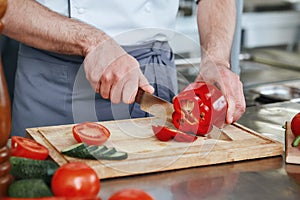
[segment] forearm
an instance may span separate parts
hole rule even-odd
[[[201,45],[202,49],[202,56],[206,56],[206,54],[214,59],[221,61],[225,61],[229,63],[230,57],[231,48],[234,34],[236,21],[236,9],[234,0],[201,0],[198,5],[198,10],[197,19]]]
[[[8,0],[8,6],[5,14],[2,20],[4,26],[3,33],[4,34],[14,39],[33,47],[55,52],[65,54],[78,55],[85,56],[91,49],[109,38],[105,33],[93,27],[81,22],[74,20],[51,11],[33,0]]]

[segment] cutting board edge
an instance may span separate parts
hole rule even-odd
[[[254,154],[250,154],[250,157],[245,158],[227,159],[217,161],[213,161],[203,164],[198,162],[191,164],[188,162],[188,158],[193,157],[193,154],[189,154],[185,156],[186,158],[181,161],[183,164],[168,168],[161,171],[169,171],[177,169],[182,169],[194,167],[198,167],[212,165],[225,163],[232,162],[236,162],[246,160],[250,160],[269,157],[273,157],[277,156],[282,155],[283,149],[283,144],[264,136],[262,136],[252,130],[245,127],[239,124],[234,123],[234,126],[250,134],[254,135],[259,138],[270,142],[259,144],[261,146],[257,149],[265,153],[258,155]],[[40,128],[46,128],[48,127],[40,127],[38,128],[31,128],[26,130],[27,135],[31,136],[36,140],[47,146],[47,147],[51,149],[50,153],[50,157],[56,162],[60,165],[71,161],[67,159],[57,151],[57,149],[50,144],[47,140],[39,131]],[[107,176],[102,176],[103,179],[120,177],[135,175],[152,173],[159,172],[154,170],[154,171],[149,170],[147,171],[143,171],[139,173],[133,173],[129,174],[123,173],[117,173],[113,171],[107,173]],[[65,127],[69,128],[73,125],[65,125],[61,126],[54,127],[52,126],[48,128]],[[271,152],[264,152],[265,147]],[[100,172],[97,171],[98,174],[101,175]],[[160,158],[164,160],[164,157]],[[244,150],[247,151],[246,147]],[[100,171],[105,171],[104,169]]]
[[[300,148],[297,152],[295,149],[293,148],[296,148],[291,146],[293,139],[294,136],[292,135],[291,128],[291,122],[287,121],[286,123],[285,138],[285,162],[291,164],[300,164]]]

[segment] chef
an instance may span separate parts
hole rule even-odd
[[[176,68],[174,62],[174,55],[168,42],[174,34],[175,21],[180,0],[132,0],[128,1],[116,0],[105,1],[91,0],[82,1],[78,0],[63,0],[59,1],[47,0],[8,0],[8,8],[2,21],[4,25],[3,34],[21,42],[19,53],[15,84],[12,120],[12,135],[24,135],[26,128],[41,126],[61,124],[68,124],[85,120],[92,120],[84,114],[90,105],[94,106],[95,115],[99,121],[125,118],[146,117],[146,113],[142,112],[134,101],[137,89],[141,88],[147,92],[152,93],[170,101],[177,92]],[[226,122],[231,123],[239,119],[245,109],[245,105],[242,84],[238,76],[230,70],[230,51],[234,34],[236,13],[234,0],[202,0],[198,2],[198,23],[202,54],[201,70],[195,81],[204,80],[211,81],[220,86],[228,103]],[[90,87],[94,93],[87,92],[79,86],[84,85],[83,76],[88,82]],[[74,106],[74,102],[81,102],[81,106]],[[80,112],[84,116],[79,118]]]

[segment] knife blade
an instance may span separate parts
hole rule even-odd
[[[161,98],[146,92],[140,88],[139,87],[135,100],[136,103],[140,104],[140,109],[146,112],[155,117],[165,120],[169,122],[172,122],[172,114],[174,110],[173,105],[173,104]]]

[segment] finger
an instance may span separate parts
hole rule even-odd
[[[110,96],[110,92],[112,85],[110,79],[111,81],[111,75],[107,73],[108,74],[104,74],[101,76],[100,83],[100,90],[99,92],[104,99],[108,99]]]
[[[230,99],[227,100],[228,106],[226,117],[226,123],[228,124],[232,124],[234,119],[234,115],[233,117],[234,113],[235,103]]]
[[[129,104],[133,103],[135,101],[136,93],[137,95],[138,85],[138,81],[137,79],[135,80],[130,80],[125,83],[123,88],[122,99],[124,103]]]
[[[144,91],[149,93],[152,94],[154,93],[154,88],[151,86],[146,78],[142,73],[141,71],[140,73],[139,80],[139,84],[138,84],[140,88],[144,90]]]
[[[114,81],[111,88],[110,94],[110,98],[111,102],[116,103],[114,104],[120,103],[122,99],[122,95],[124,87],[124,85],[128,77],[126,76],[128,75],[123,76],[122,78],[117,75],[114,77]]]
[[[228,108],[227,112],[226,121],[229,125],[230,124],[237,121],[242,116],[245,111],[246,105],[242,89],[238,88],[235,88],[236,94],[238,95],[232,96],[234,95],[229,95],[229,97],[227,97],[228,104]]]
[[[246,109],[246,104],[244,96],[243,91],[241,88],[240,91],[238,94],[240,94],[238,99],[238,97],[235,99],[237,99],[235,105],[235,111],[233,115],[233,122],[238,121],[245,111]]]

